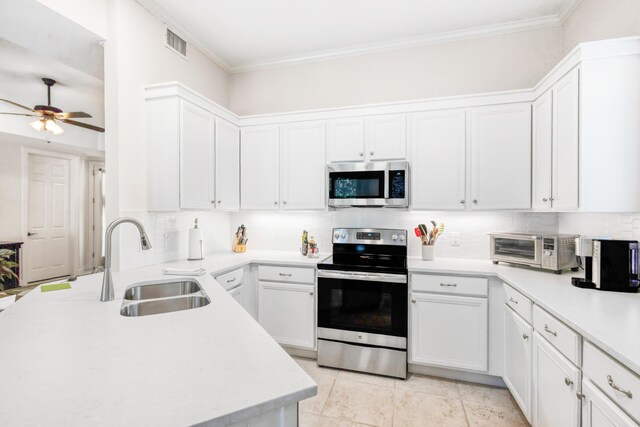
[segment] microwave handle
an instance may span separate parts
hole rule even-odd
[[[492,233],[489,235],[493,238],[499,238],[518,239],[518,235],[516,234],[506,234],[496,233]],[[527,236],[522,235],[523,237],[527,237],[531,239],[532,240],[542,240],[543,236],[539,235],[535,235]]]
[[[389,191],[390,177],[390,173],[389,169],[385,169],[384,174],[384,199],[387,200],[389,199]]]

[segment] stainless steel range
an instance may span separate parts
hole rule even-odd
[[[407,230],[339,228],[333,230],[333,256],[318,265],[318,365],[372,373],[406,379],[407,369],[408,290],[407,279]]]

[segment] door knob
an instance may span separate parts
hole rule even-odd
[[[29,236],[33,236],[39,234],[37,233],[28,232],[27,235]]]

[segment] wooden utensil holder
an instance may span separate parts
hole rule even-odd
[[[238,241],[237,237],[234,237],[234,242],[232,246],[232,251],[236,253],[245,253],[246,251],[246,244],[239,244]]]

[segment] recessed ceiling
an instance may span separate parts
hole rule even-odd
[[[138,0],[190,41],[198,46],[229,71],[235,72],[262,67],[420,45],[443,41],[560,25],[564,19],[580,0],[396,0],[330,0],[316,1],[294,0],[216,0]]]

